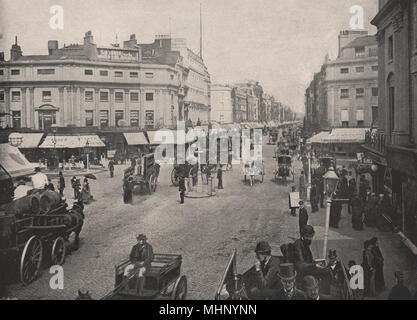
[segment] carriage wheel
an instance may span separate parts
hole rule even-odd
[[[40,204],[41,212],[44,213],[48,213],[46,212],[50,211],[51,207],[50,201],[48,197],[43,196],[40,200]]]
[[[178,176],[177,171],[176,169],[173,169],[171,173],[171,181],[174,186],[177,187],[179,186],[179,180]]]
[[[52,265],[61,265],[64,263],[65,257],[66,252],[65,241],[62,237],[57,237],[59,238],[56,238],[53,244],[51,252],[51,261]]]
[[[35,280],[39,274],[42,263],[43,252],[43,248],[41,240],[35,236],[32,236],[26,243],[21,256],[20,267],[20,280],[22,284],[27,285]]]
[[[175,283],[171,296],[171,300],[184,300],[186,299],[187,291],[187,281],[186,276],[180,276]]]
[[[157,187],[157,177],[154,175],[152,175],[151,180],[151,186],[152,192],[155,192]]]

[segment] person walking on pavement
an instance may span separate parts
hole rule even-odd
[[[348,200],[349,198],[348,207],[348,213],[351,214],[352,212],[352,200],[354,196],[356,193],[356,181],[353,177],[349,182],[348,189]]]
[[[363,205],[361,200],[358,196],[357,194],[354,194],[351,201],[352,211],[352,225],[353,229],[359,231],[363,230]]]
[[[303,229],[304,231],[305,226],[307,226],[309,217],[308,214],[307,210],[304,205],[304,202],[301,200],[299,203],[299,228],[300,234],[301,236]]]
[[[299,179],[299,183],[300,197],[302,200],[306,200],[306,189],[304,171],[301,171],[301,173]]]
[[[62,171],[60,171],[59,174],[59,191],[61,198],[63,195],[63,194],[65,187],[65,181]]]
[[[110,177],[113,178],[114,176],[114,161],[112,158],[109,162],[108,166],[110,174]]]
[[[318,193],[320,201],[320,208],[325,208],[324,203],[324,197],[325,199],[324,190],[324,180],[321,176],[319,179],[318,186]]]
[[[223,189],[223,182],[222,178],[223,176],[222,165],[219,165],[217,172],[218,186],[218,190]]]
[[[380,292],[385,290],[385,283],[383,270],[384,264],[384,258],[378,244],[378,238],[375,237],[370,240],[370,242],[372,245],[372,252],[374,256],[375,276],[375,286],[376,292]]]
[[[296,217],[296,213],[297,207],[292,206],[291,201],[291,194],[289,196],[289,207],[291,210],[291,215],[295,217]],[[291,193],[297,193],[296,192],[296,188],[297,187],[293,186],[292,187]]]
[[[373,253],[372,252],[372,243],[368,240],[364,242],[363,260],[362,265],[364,272],[364,288],[365,290],[364,295],[370,297],[375,297],[376,293],[375,292],[375,258]]]
[[[184,204],[185,193],[186,189],[185,184],[185,179],[183,175],[180,175],[179,180],[179,184],[180,200],[180,204]]]
[[[311,188],[310,193],[310,200],[312,209],[312,213],[318,212],[319,211],[318,204],[318,193],[317,189],[316,182],[314,181]]]
[[[77,176],[73,176],[73,178],[71,180],[71,185],[73,189],[74,195],[74,199],[78,199],[79,198],[80,190],[80,181],[75,177]]]
[[[397,283],[391,290],[388,297],[388,300],[413,300],[410,298],[412,298],[410,290],[404,285],[404,276],[403,272],[400,271],[396,271],[394,275],[397,280]]]

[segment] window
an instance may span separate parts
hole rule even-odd
[[[123,72],[119,71],[115,71],[114,76],[117,77],[123,77]]]
[[[365,57],[365,47],[356,47],[355,50],[355,57],[359,58],[364,57]]]
[[[356,67],[356,71],[357,73],[361,73],[364,72],[364,67],[362,66],[360,67]]]
[[[100,76],[106,76],[107,78],[108,74],[108,71],[106,70],[100,70]]]
[[[20,75],[20,70],[18,69],[11,69],[11,75],[13,76]]]
[[[101,128],[108,127],[109,123],[108,118],[108,110],[100,110],[100,126]]]
[[[394,56],[394,45],[393,36],[390,36],[388,39],[388,60],[393,60]]]
[[[153,93],[146,93],[146,97],[145,95],[146,99],[146,101],[153,101],[154,95]]]
[[[172,73],[170,76],[171,80],[174,80],[174,75]]]
[[[148,78],[153,78],[154,77],[154,73],[145,73],[145,77]]]
[[[37,72],[38,75],[48,75],[55,74],[55,69],[38,69]]]
[[[42,100],[45,102],[50,102],[52,100],[51,95],[51,91],[42,91]]]
[[[349,111],[347,110],[341,110],[341,117],[342,127],[349,127]]]
[[[341,99],[344,99],[349,98],[349,89],[341,89]]]
[[[389,87],[389,103],[390,125],[391,133],[395,128],[395,88],[393,87]]]
[[[93,91],[85,91],[84,96],[85,94],[85,101],[93,101]]]
[[[372,71],[378,71],[378,66],[372,66]]]
[[[154,127],[154,111],[152,110],[146,110],[145,115],[145,125],[146,129],[149,129]]]
[[[364,125],[364,110],[357,110],[356,114],[357,126],[359,127],[363,127]]]
[[[44,111],[39,111],[39,115],[38,119],[39,123],[39,129],[44,130],[51,128],[53,124],[56,124],[56,111],[52,110],[42,110]]]
[[[86,110],[86,114],[85,123],[86,127],[90,127],[94,125],[94,118],[93,116],[94,114],[92,110]]]
[[[108,92],[106,91],[100,91],[100,101],[103,102],[108,102]]]
[[[340,71],[341,74],[348,74],[349,72],[349,68],[341,68]]]
[[[122,92],[115,92],[115,102],[123,102],[123,97],[124,93]]]
[[[20,97],[21,95],[20,91],[12,91],[12,102],[16,102],[20,101]]]
[[[130,77],[133,78],[138,78],[138,72],[130,72]]]
[[[85,69],[84,72],[85,75],[93,75],[93,70],[91,69]]]
[[[377,88],[372,88],[372,96],[374,97],[378,97],[379,93],[379,89]]]
[[[357,88],[356,91],[356,98],[363,98],[365,96],[365,92],[364,88]]]
[[[124,112],[121,110],[116,110],[115,113],[115,123],[116,127],[118,127],[122,126],[121,121],[122,120],[124,119]]]
[[[21,128],[21,112],[19,111],[13,111],[12,114],[12,124],[13,128]]]
[[[130,114],[130,126],[133,127],[139,127],[139,111],[131,111]]]
[[[369,48],[369,55],[370,57],[377,56],[378,56],[378,49],[377,47],[375,48]]]
[[[139,100],[139,93],[135,92],[130,92],[130,101],[134,102],[138,102]]]
[[[2,69],[0,69],[0,76],[3,76],[4,74],[4,70]]]
[[[5,92],[4,91],[0,91],[0,102],[4,102],[5,98]]]
[[[372,106],[372,123],[374,124],[378,124],[378,106]]]

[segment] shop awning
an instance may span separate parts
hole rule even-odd
[[[324,143],[363,143],[365,142],[365,138],[366,132],[370,130],[369,128],[337,128],[332,130],[332,131],[328,136],[323,138]]]
[[[10,178],[14,178],[34,174],[34,165],[29,162],[19,150],[19,149],[8,144],[0,144],[0,163],[1,167],[0,174],[0,180],[4,180]]]
[[[38,148],[66,148],[70,149],[90,147],[92,148],[99,147],[105,147],[105,145],[100,138],[96,135],[52,135],[47,136],[44,141]]]
[[[124,136],[126,140],[128,145],[148,145],[149,143],[143,132],[137,132],[133,133],[124,133]]]
[[[9,136],[9,141],[15,139],[13,138],[17,138],[22,139],[22,143],[18,145],[18,148],[21,149],[34,148],[38,148],[40,142],[44,134],[42,133],[11,133]]]
[[[326,143],[323,139],[328,136],[329,136],[329,132],[325,131],[324,131],[315,135],[307,140],[307,143],[314,143],[318,144],[322,143]]]

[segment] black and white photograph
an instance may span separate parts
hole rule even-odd
[[[146,300],[167,301],[154,315],[187,318],[199,315],[257,315],[261,312],[260,300],[417,300],[417,0],[94,0],[0,0],[0,300]],[[178,308],[180,301],[205,301],[204,305]]]

